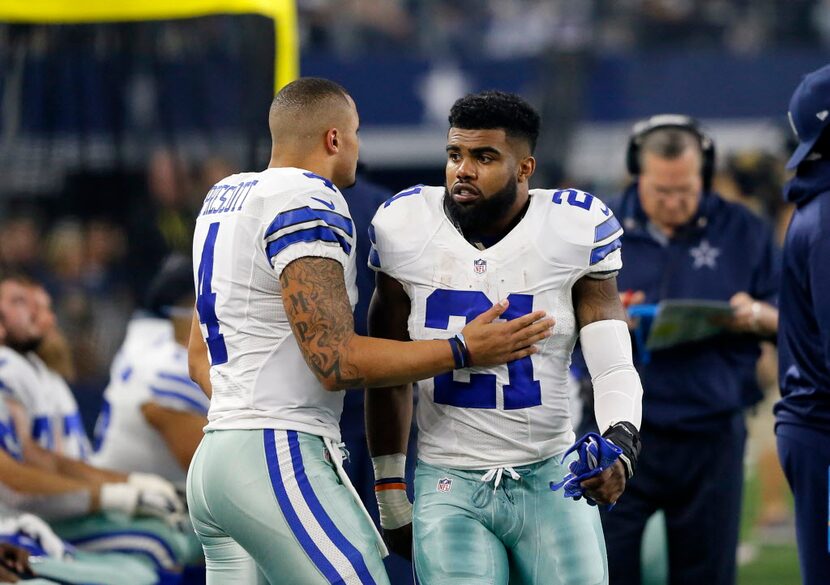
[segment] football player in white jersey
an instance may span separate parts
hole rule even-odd
[[[43,439],[54,444],[53,450],[69,458],[86,460],[92,451],[90,442],[86,433],[75,396],[60,373],[48,365],[39,353],[46,340],[63,339],[57,328],[57,320],[52,308],[51,296],[40,284],[33,282],[28,286],[35,322],[39,331],[40,341],[35,349],[26,353],[25,357],[36,370],[40,383],[41,391],[50,398],[52,405],[52,415],[46,430],[46,437],[35,437],[43,446]]]
[[[105,404],[96,426],[96,439],[100,439],[99,448],[92,460],[95,465],[127,472],[135,471],[157,474],[183,486],[192,456],[202,437],[210,400],[188,376],[187,345],[190,334],[194,300],[191,258],[178,254],[167,258],[149,288],[155,313],[168,315],[173,337],[164,336],[138,355],[117,357],[119,364],[104,394]]]
[[[273,147],[268,170],[229,176],[209,190],[197,222],[194,237],[194,267],[198,316],[190,342],[193,354],[191,375],[212,392],[207,430],[188,472],[188,500],[193,523],[204,547],[210,583],[251,583],[259,569],[271,583],[291,584],[342,583],[389,583],[380,558],[386,550],[342,469],[339,424],[344,389],[357,386],[393,385],[447,372],[462,358],[481,364],[501,363],[535,353],[534,343],[547,337],[552,323],[540,310],[508,323],[492,322],[510,306],[505,302],[482,308],[482,315],[464,329],[465,341],[434,340],[404,343],[355,335],[352,308],[356,300],[354,226],[340,189],[354,183],[358,153],[358,115],[354,102],[342,87],[325,79],[303,78],[289,84],[275,96],[269,118]]]
[[[620,225],[602,202],[581,190],[529,190],[540,118],[533,108],[517,95],[488,91],[459,99],[450,111],[445,187],[418,186],[401,192],[380,207],[372,223],[370,265],[377,273],[377,285],[369,315],[370,334],[401,340],[451,337],[492,299],[507,297],[511,304],[503,316],[510,320],[543,306],[557,321],[552,336],[539,345],[539,353],[496,367],[466,367],[419,382],[417,417],[419,434],[414,513],[406,497],[403,473],[412,401],[410,386],[367,391],[367,434],[375,468],[381,523],[391,547],[407,556],[411,542],[419,581],[431,584],[493,584],[596,585],[608,582],[604,543],[597,508],[552,492],[549,486],[569,473],[560,457],[575,440],[570,414],[568,369],[578,332],[595,387],[596,418],[605,438],[622,448],[623,456],[597,476],[581,484],[594,503],[609,504],[618,500],[637,460],[642,388],[632,364],[630,340],[614,278],[620,267]]]
[[[53,527],[65,539],[80,547],[97,550],[141,552],[141,556],[155,562],[159,573],[179,574],[183,566],[201,558],[198,543],[180,529],[176,518],[181,516],[185,508],[172,483],[156,475],[139,473],[128,474],[92,466],[55,450],[56,442],[44,447],[35,440],[34,414],[41,413],[48,419],[58,397],[49,394],[53,387],[43,382],[39,372],[26,356],[42,339],[42,321],[38,319],[36,305],[32,301],[31,280],[9,275],[0,281],[0,322],[6,333],[5,345],[0,348],[0,394],[14,421],[15,443],[19,445],[20,464],[8,457],[7,464],[20,469],[0,476],[11,491],[3,491],[0,500],[12,507],[34,512],[55,521]],[[41,503],[36,494],[62,494]],[[150,515],[156,518],[133,518],[137,515]],[[30,507],[43,504],[47,511]]]
[[[20,545],[37,560],[33,563],[36,576],[59,578],[61,583],[99,583],[103,585],[153,585],[160,582],[159,575],[143,558],[117,553],[80,552],[54,534],[44,521],[30,513],[21,514],[20,511],[35,512],[46,518],[55,520],[82,516],[97,510],[108,509],[112,499],[109,489],[94,482],[39,469],[23,462],[21,450],[5,401],[0,399],[0,479],[0,542],[9,542]],[[32,572],[26,573],[17,568],[18,575],[32,576]],[[4,576],[0,570],[0,582],[7,582]],[[0,337],[4,333],[0,325]],[[0,565],[7,564],[4,558]]]

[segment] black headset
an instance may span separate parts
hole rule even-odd
[[[713,140],[703,131],[699,123],[693,118],[688,116],[675,114],[662,114],[653,116],[634,125],[628,144],[626,156],[626,165],[630,175],[637,176],[641,174],[640,161],[640,150],[644,137],[657,129],[668,128],[675,128],[688,131],[697,137],[700,145],[702,156],[702,166],[701,173],[704,191],[710,191],[715,168],[715,148]]]

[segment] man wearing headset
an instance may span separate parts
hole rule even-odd
[[[761,398],[754,378],[760,339],[774,335],[777,328],[778,259],[770,228],[745,208],[725,201],[710,189],[715,161],[714,144],[694,120],[685,116],[660,115],[635,125],[627,153],[627,168],[635,180],[618,200],[608,203],[625,228],[622,245],[625,267],[617,278],[625,304],[655,304],[667,299],[692,299],[730,302],[734,311],[722,335],[645,354],[640,347],[634,360],[644,385],[642,435],[643,448],[637,473],[629,482],[625,495],[612,511],[603,513],[611,585],[640,583],[640,550],[644,525],[655,511],[665,512],[670,584],[733,584],[743,476],[742,463],[746,433],[742,409]]]

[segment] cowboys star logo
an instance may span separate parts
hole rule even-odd
[[[698,269],[705,267],[710,268],[714,270],[717,266],[717,259],[721,252],[719,248],[712,247],[707,240],[702,240],[700,245],[690,250],[690,254],[693,259],[693,268]]]

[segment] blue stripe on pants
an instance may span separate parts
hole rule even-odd
[[[361,581],[365,585],[376,585],[365,563],[361,554],[341,532],[325,511],[307,478],[302,461],[299,442],[296,431],[287,431],[288,440],[296,479],[303,497],[315,518],[332,541],[350,562]]]
[[[282,431],[264,430],[264,437],[266,457],[271,483],[281,511],[295,537],[312,562],[331,585],[345,584],[346,580],[313,540],[290,499],[280,468],[280,463],[275,436],[276,432],[285,432],[287,437],[292,466],[298,488],[315,521],[319,524],[321,529],[349,562],[363,585],[376,585],[360,553],[343,535],[325,511],[313,490],[304,469],[298,434],[294,431]]]

